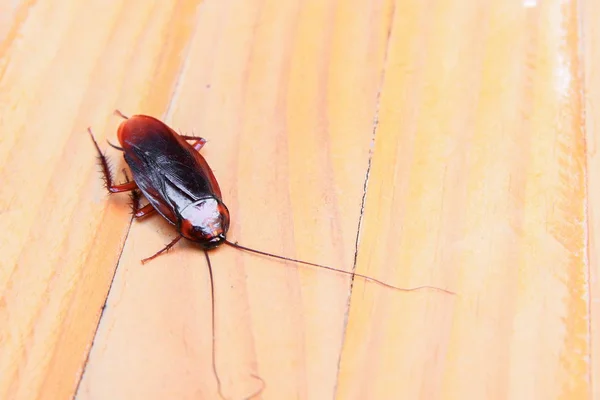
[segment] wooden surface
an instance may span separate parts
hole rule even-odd
[[[256,374],[267,384],[260,399],[600,399],[600,155],[600,37],[598,1],[537,1],[367,0],[206,1],[0,0],[0,399],[219,399],[211,364],[210,286],[203,253],[188,242],[143,267],[140,262],[174,237],[174,229],[158,217],[131,223],[127,195],[106,196],[85,129],[90,125],[106,149],[105,137],[116,141],[114,109],[157,116],[182,132],[200,135],[209,141],[202,152],[215,171],[233,219],[229,238],[247,246],[360,272],[402,287],[432,285],[455,291],[456,297],[433,291],[399,293],[362,281],[223,248],[211,252],[216,288],[216,364],[226,398],[243,399],[260,387]],[[107,151],[121,180],[124,163],[118,151]]]

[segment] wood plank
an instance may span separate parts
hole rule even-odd
[[[591,1],[581,3],[582,42],[584,67],[585,121],[587,152],[587,168],[586,172],[587,180],[588,242],[590,292],[588,300],[590,305],[591,363],[590,369],[591,399],[600,400],[600,327],[597,322],[600,317],[600,178],[600,155],[598,151],[600,140],[600,76],[597,72],[600,67],[600,28],[597,22],[597,17],[600,13],[600,3]]]
[[[40,1],[35,3],[24,2],[18,5],[14,23],[0,49],[0,118],[3,134],[0,149],[0,174],[4,189],[0,197],[2,254],[0,279],[0,399],[59,399],[72,397],[85,362],[129,224],[126,199],[108,199],[99,186],[93,148],[85,130],[91,124],[101,139],[107,122],[112,130],[117,122],[110,114],[116,106],[155,113],[166,108],[171,85],[177,76],[182,61],[178,47],[186,42],[180,37],[190,30],[185,7],[194,8],[194,3],[129,1],[107,3],[103,1],[63,2]],[[168,35],[169,27],[177,30]]]
[[[583,128],[577,13],[577,3],[541,2],[529,9],[516,2],[481,2],[476,8],[472,2],[440,1],[426,7],[420,1],[398,3],[394,17],[366,205],[363,238],[359,248],[358,271],[407,286],[435,283],[458,292],[455,298],[428,292],[401,297],[358,283],[354,287],[337,397],[343,399],[387,398],[492,399],[586,399],[590,392],[589,356],[585,212],[585,138]]]
[[[209,140],[203,152],[217,175],[233,219],[230,237],[247,246],[348,269],[352,266],[377,96],[391,14],[389,2],[353,1],[349,9],[339,3],[316,0],[299,2],[205,2],[199,10],[196,31],[168,120],[181,131],[197,133]],[[138,263],[174,236],[168,225],[153,220],[133,224],[77,399],[219,398],[211,366],[210,291],[204,257],[189,245],[179,246],[171,253],[142,267]],[[250,374],[259,375],[267,383],[262,398],[331,398],[334,394],[349,291],[349,279],[321,271],[304,269],[224,248],[212,253],[216,294],[216,362],[224,396],[243,399],[261,386]]]

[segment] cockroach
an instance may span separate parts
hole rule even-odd
[[[212,367],[217,383],[219,394],[223,397],[215,360],[215,305],[212,267],[208,251],[225,244],[236,249],[274,258],[328,270],[334,272],[364,279],[390,289],[406,292],[424,289],[432,289],[451,294],[455,293],[444,289],[428,286],[422,286],[410,289],[397,287],[364,275],[314,263],[277,255],[243,246],[226,238],[230,223],[230,213],[223,201],[219,185],[208,163],[199,152],[207,141],[200,137],[179,134],[158,119],[145,115],[135,115],[129,118],[116,109],[115,113],[124,119],[118,129],[117,135],[121,147],[108,142],[110,146],[122,152],[134,178],[121,184],[114,183],[107,158],[101,150],[90,127],[88,131],[96,149],[106,188],[109,193],[132,192],[132,206],[134,218],[140,218],[157,212],[176,228],[178,235],[163,248],[151,256],[141,261],[145,263],[168,251],[183,237],[197,244],[204,252],[208,267],[211,287],[213,344],[212,349]],[[260,377],[252,374],[251,376],[261,381],[261,386],[250,398],[261,392],[266,385]],[[148,201],[147,205],[140,207],[138,189]]]

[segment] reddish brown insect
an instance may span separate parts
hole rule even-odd
[[[208,264],[211,288],[213,344],[212,364],[220,395],[221,385],[215,366],[214,324],[214,290],[212,268],[207,251],[223,244],[242,250],[279,259],[316,267],[355,277],[359,277],[391,289],[408,292],[428,288],[451,294],[455,293],[443,289],[427,286],[408,289],[393,286],[371,277],[326,266],[276,255],[242,246],[226,239],[230,221],[229,211],[223,202],[219,186],[210,167],[199,151],[206,142],[203,138],[178,134],[161,121],[147,115],[134,115],[129,119],[118,110],[114,112],[125,119],[118,128],[118,137],[121,147],[109,144],[124,153],[124,157],[133,175],[133,180],[122,184],[114,184],[107,160],[98,145],[89,127],[88,131],[97,150],[107,190],[111,193],[132,191],[134,218],[140,218],[157,212],[175,226],[179,235],[162,249],[142,261],[143,263],[153,259],[171,248],[183,237],[196,243],[203,249]],[[149,202],[146,206],[139,208],[138,188]],[[252,397],[264,389],[264,383],[261,378],[251,375],[262,382],[262,386]]]

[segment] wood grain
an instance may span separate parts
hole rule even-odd
[[[380,115],[365,208],[364,237],[359,250],[358,271],[411,285],[433,282],[456,289],[456,299],[427,294],[399,297],[357,284],[353,292],[338,394],[340,398],[382,398],[398,392],[401,398],[537,398],[585,398],[589,391],[589,366],[581,356],[589,353],[585,220],[585,139],[582,127],[581,82],[577,79],[580,68],[577,52],[577,7],[545,3],[534,10],[515,4],[497,2],[494,6],[469,7],[449,1],[432,12],[415,3],[396,9],[383,88]],[[437,26],[436,35],[416,36],[408,33],[425,25]],[[368,373],[356,374],[361,365],[373,366]],[[396,371],[381,376],[378,371]]]
[[[600,11],[600,5],[596,2],[586,2],[581,5],[582,17],[582,26],[584,61],[584,72],[582,76],[584,80],[585,108],[585,123],[587,146],[587,193],[586,204],[588,212],[588,260],[590,284],[588,296],[590,307],[590,332],[591,348],[590,385],[593,399],[600,399],[600,327],[597,322],[600,317],[600,210],[598,206],[600,202],[600,155],[598,151],[598,146],[600,142],[600,75],[596,72],[600,67],[600,31],[596,17]]]
[[[598,334],[599,275],[597,139],[598,97],[597,5],[592,2],[358,0],[138,1],[0,1],[0,250],[0,399],[219,399],[211,364],[212,342],[209,274],[202,252],[188,242],[143,267],[139,260],[154,253],[177,234],[161,217],[131,222],[127,195],[106,196],[85,129],[90,125],[99,139],[117,140],[114,110],[158,116],[176,129],[209,140],[202,152],[214,170],[233,218],[229,238],[246,246],[359,272],[402,287],[431,285],[455,291],[456,297],[432,290],[401,293],[343,276],[223,248],[211,252],[216,297],[216,365],[226,398],[244,399],[266,383],[257,399],[600,399]],[[123,180],[121,154],[109,149],[114,172]]]

